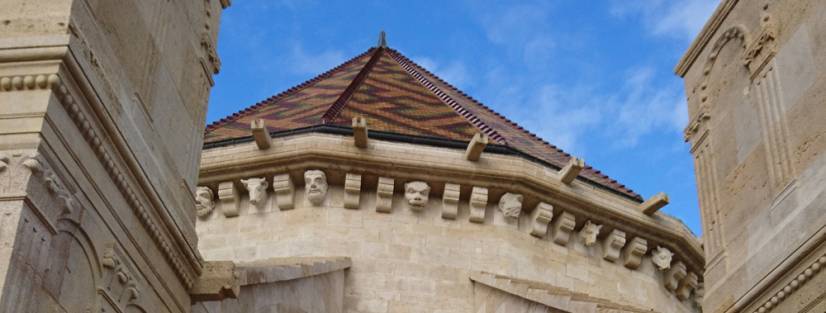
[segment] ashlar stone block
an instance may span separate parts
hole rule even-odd
[[[544,237],[547,232],[548,226],[552,220],[553,216],[553,206],[544,202],[540,202],[531,214],[532,227],[531,230],[531,235],[540,238]]]
[[[624,267],[631,269],[637,269],[640,265],[643,257],[647,251],[647,241],[643,238],[639,237],[635,237],[627,246],[623,252],[624,260]]]
[[[473,187],[469,203],[470,212],[469,221],[475,223],[483,223],[485,219],[485,213],[488,201],[488,189],[483,187]]]
[[[573,231],[575,226],[575,216],[567,212],[563,212],[553,223],[553,242],[559,245],[565,246],[568,242]]]
[[[294,208],[294,185],[288,173],[273,176],[273,187],[276,198],[277,207],[281,210],[290,210]]]
[[[622,230],[615,229],[604,239],[603,246],[603,259],[604,259],[610,262],[614,262],[619,259],[622,248],[625,246],[626,240],[626,234]]]
[[[392,201],[394,189],[394,179],[385,177],[379,177],[378,181],[377,190],[376,211],[383,213],[388,213],[392,212]]]
[[[361,174],[348,173],[346,175],[344,187],[344,207],[348,209],[358,209],[359,207],[361,188]]]
[[[458,212],[458,205],[460,198],[460,185],[456,184],[446,183],[444,188],[443,197],[442,218],[452,220],[456,219]]]
[[[221,210],[226,217],[235,217],[239,215],[240,207],[240,197],[237,189],[232,181],[219,183],[218,190],[218,197],[220,201],[221,205]]]

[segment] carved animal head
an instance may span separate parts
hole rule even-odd
[[[505,193],[500,199],[499,204],[499,209],[505,217],[512,218],[518,218],[520,214],[522,209],[522,205],[523,197],[521,194]]]
[[[586,223],[580,232],[580,235],[583,239],[586,246],[590,246],[594,244],[601,229],[602,225],[592,223],[589,219]]]
[[[325,198],[328,188],[327,180],[326,179],[326,175],[323,171],[319,170],[307,170],[304,175],[305,181],[305,190],[306,196],[309,202],[314,205],[321,205]]]
[[[668,249],[660,246],[657,246],[656,250],[652,253],[652,262],[661,270],[665,270],[669,268],[674,254]]]
[[[263,178],[251,178],[247,179],[242,179],[241,182],[249,192],[249,196],[250,202],[253,206],[259,207],[265,203],[267,194],[266,191],[268,186],[268,182]]]
[[[415,210],[419,210],[423,208],[427,203],[429,199],[429,194],[430,188],[428,184],[424,182],[420,181],[415,181],[405,184],[405,197],[409,204],[411,208]]]

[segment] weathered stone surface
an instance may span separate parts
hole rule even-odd
[[[240,287],[241,283],[239,274],[236,270],[235,264],[231,261],[212,261],[205,264],[202,274],[195,283],[190,291],[193,301],[219,301],[228,298],[237,298],[240,292]]]

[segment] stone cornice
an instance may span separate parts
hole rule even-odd
[[[700,32],[689,47],[676,66],[674,70],[677,75],[683,77],[699,56],[714,35],[718,30],[725,19],[735,6],[739,0],[723,0],[706,23]]]
[[[203,151],[200,185],[214,185],[243,178],[265,176],[314,167],[379,176],[385,176],[392,172],[393,177],[401,179],[418,179],[437,182],[447,182],[469,186],[481,186],[505,190],[527,195],[542,201],[559,203],[561,208],[583,219],[598,221],[612,229],[621,229],[631,236],[643,236],[651,242],[651,246],[661,245],[675,251],[691,270],[702,274],[703,262],[702,251],[696,238],[688,232],[680,222],[657,213],[652,217],[644,215],[638,208],[638,203],[596,188],[584,182],[576,181],[569,186],[558,181],[558,171],[513,156],[487,155],[478,162],[469,162],[462,158],[463,151],[458,150],[373,140],[369,149],[361,150],[350,144],[347,137],[321,134],[304,134],[275,140],[271,149],[264,151],[258,150],[252,142]]]

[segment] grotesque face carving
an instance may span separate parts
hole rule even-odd
[[[207,187],[199,186],[196,190],[195,194],[196,206],[196,212],[197,216],[202,218],[207,216],[211,213],[215,206],[213,200],[213,193],[211,189]]]
[[[429,194],[430,188],[428,184],[424,182],[418,181],[414,181],[406,184],[405,187],[405,196],[411,208],[412,209],[417,211],[422,209],[427,203],[429,199]]]
[[[242,179],[241,182],[249,192],[250,205],[251,204],[259,209],[262,206],[266,200],[268,183],[264,178],[250,178],[248,179]]]
[[[328,187],[326,179],[326,175],[323,171],[319,170],[307,170],[304,175],[305,181],[305,189],[307,200],[312,204],[317,206],[322,204],[325,198]]]
[[[661,247],[662,246],[657,246],[656,250],[652,253],[652,262],[657,266],[659,270],[665,270],[669,268],[672,260],[673,254],[669,249]]]
[[[602,225],[595,224],[588,220],[580,232],[580,235],[583,239],[586,246],[590,246],[594,244],[601,229]]]
[[[518,218],[520,214],[522,209],[522,205],[523,197],[521,194],[505,193],[500,199],[499,204],[499,209],[505,217],[510,218]]]

